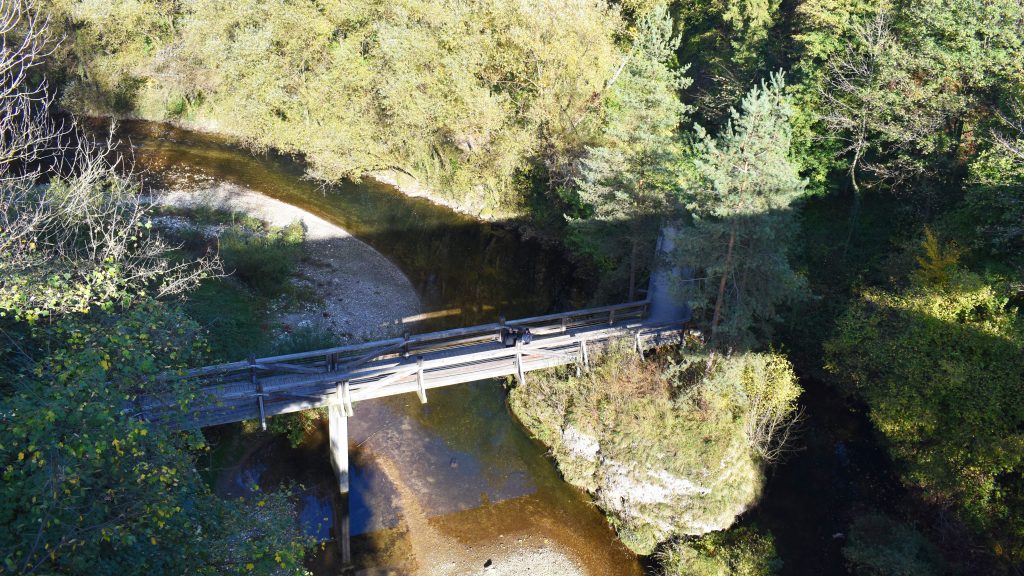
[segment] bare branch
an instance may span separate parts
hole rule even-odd
[[[39,17],[30,0],[0,0],[0,310],[13,311],[17,317],[88,310],[94,303],[129,299],[145,293],[161,297],[180,294],[196,286],[201,278],[220,272],[218,259],[209,256],[196,262],[171,264],[167,256],[171,248],[151,227],[146,206],[141,199],[141,187],[125,165],[112,140],[98,142],[81,133],[72,121],[55,121],[54,101],[44,80],[33,84],[34,71],[56,46],[49,32],[48,21]]]
[[[1024,101],[1016,98],[1010,105],[1010,112],[1000,111],[997,116],[1006,131],[997,129],[992,131],[992,137],[995,144],[1019,163],[1024,163]]]

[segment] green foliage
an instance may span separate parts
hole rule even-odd
[[[504,216],[521,213],[524,195],[520,173],[540,165],[559,183],[571,175],[584,146],[598,138],[606,91],[625,54],[617,44],[626,24],[617,10],[598,0],[578,0],[568,5],[542,0],[519,3],[405,0],[397,2],[375,0],[347,3],[302,0],[285,2],[200,0],[187,3],[152,0],[121,1],[107,8],[91,0],[49,0],[56,22],[68,21],[77,63],[65,100],[77,109],[117,113],[127,101],[130,113],[153,119],[184,116],[241,137],[253,145],[303,153],[318,178],[359,177],[370,170],[410,174],[437,194],[485,215]]]
[[[698,534],[726,527],[758,498],[763,480],[763,460],[754,423],[773,410],[770,406],[785,406],[780,418],[790,422],[800,389],[786,360],[770,354],[743,354],[714,361],[710,377],[705,377],[709,358],[706,354],[685,354],[664,365],[639,360],[627,347],[614,347],[588,374],[577,377],[565,370],[531,375],[529,386],[514,388],[508,401],[516,415],[535,436],[549,446],[566,480],[593,493],[599,506],[605,509],[624,543],[640,554],[650,554],[659,543],[681,534]]]
[[[2,573],[92,574],[116,572],[126,574],[185,573],[205,574],[300,573],[306,543],[291,524],[286,495],[262,496],[258,504],[222,500],[213,495],[195,472],[192,451],[204,449],[201,437],[152,425],[134,417],[133,401],[141,394],[168,394],[186,406],[191,394],[187,387],[168,389],[153,378],[158,371],[182,367],[198,360],[204,346],[196,325],[188,321],[178,309],[147,300],[122,313],[93,313],[34,328],[31,339],[22,340],[21,352],[33,354],[35,361],[17,374],[0,408],[0,458],[4,487],[0,494],[0,519],[9,529],[0,534],[0,550],[4,550]]]
[[[301,257],[305,231],[301,222],[297,221],[283,228],[266,230],[261,226],[255,229],[245,225],[235,225],[222,232],[219,238],[220,253],[227,272],[236,274],[240,279],[261,294],[267,296],[274,296],[280,293],[286,285],[288,276],[293,272]]]
[[[119,305],[125,305],[154,291],[160,295],[174,295],[191,288],[202,278],[215,271],[214,263],[207,261],[172,263],[168,257],[169,248],[153,229],[145,209],[140,205],[137,183],[114,173],[97,151],[82,152],[74,177],[64,178],[54,175],[45,185],[23,180],[7,179],[0,182],[0,205],[4,205],[4,227],[0,227],[0,316],[32,322],[69,313],[86,313],[97,307],[108,311]]]
[[[182,305],[189,317],[198,323],[207,333],[211,357],[216,361],[234,361],[244,358],[254,350],[263,350],[269,347],[270,330],[262,322],[266,315],[266,303],[245,287],[229,278],[206,280]]]
[[[683,44],[680,49],[681,61],[693,63],[696,82],[692,91],[697,104],[697,115],[704,121],[716,123],[728,117],[730,107],[734,106],[757,77],[766,72],[766,63],[773,60],[777,49],[769,40],[770,30],[777,24],[780,4],[779,0],[716,0],[712,1],[684,0],[677,3],[679,27],[683,32]]]
[[[867,289],[839,323],[835,336],[825,346],[829,369],[867,402],[871,420],[884,437],[900,466],[905,483],[922,489],[929,499],[951,506],[976,527],[987,531],[995,542],[994,547],[1010,558],[1019,558],[1024,540],[1023,508],[1016,488],[1024,468],[1024,405],[1020,401],[1020,384],[1024,379],[1024,326],[1001,290],[969,272],[956,271],[945,285],[931,284],[912,286],[900,292]]]
[[[849,179],[855,189],[865,180],[873,186],[918,192],[942,192],[918,186],[923,181],[949,175],[958,167],[957,154],[970,151],[961,147],[972,144],[964,139],[978,116],[987,114],[985,100],[992,91],[1007,83],[1018,82],[1024,66],[1024,55],[1019,28],[1024,12],[1019,2],[1004,0],[885,2],[853,0],[810,0],[799,4],[802,28],[796,36],[804,52],[798,65],[807,85],[819,98],[807,98],[809,105],[817,101],[817,114],[823,119],[818,134],[841,143],[840,153],[848,160]]]
[[[883,514],[877,513],[869,513],[858,516],[850,527],[847,542],[843,549],[843,554],[857,576],[938,576],[946,572],[943,560],[938,549],[921,534],[912,527],[902,524]]]
[[[678,540],[671,543],[661,552],[662,572],[665,576],[772,576],[778,573],[783,564],[776,554],[772,533],[751,527],[741,527],[723,531],[713,532],[698,538]]]
[[[579,199],[585,207],[586,218],[570,220],[582,242],[578,246],[613,270],[628,265],[628,298],[633,300],[642,262],[647,263],[660,229],[660,221],[670,210],[672,199],[678,189],[677,167],[681,154],[681,141],[677,131],[688,109],[679,100],[675,91],[688,84],[688,80],[672,69],[674,49],[680,40],[672,35],[672,21],[664,7],[647,13],[638,23],[633,47],[621,73],[609,90],[601,145],[587,148],[579,181]]]
[[[1024,269],[1024,160],[1013,157],[997,148],[983,154],[972,164],[962,211],[964,219],[969,223],[975,246],[980,252],[1013,266]],[[1024,149],[1024,139],[1013,143]]]
[[[179,260],[152,227],[136,181],[119,175],[110,150],[76,133],[74,124],[57,124],[51,119],[46,84],[29,85],[37,59],[45,52],[46,20],[35,19],[31,3],[14,2],[0,8],[2,90],[0,94],[4,138],[0,142],[0,331],[5,339],[0,351],[0,520],[0,574],[194,574],[299,573],[308,542],[299,535],[288,513],[287,495],[268,496],[253,507],[243,502],[224,502],[212,494],[195,471],[193,456],[204,447],[200,437],[143,420],[141,398],[156,396],[184,410],[196,393],[190,384],[156,377],[205,360],[206,346],[200,329],[166,298],[181,295],[217,268],[214,259]],[[134,19],[139,4],[123,2],[114,18]],[[95,9],[113,8],[105,3],[93,3]]]
[[[710,321],[713,339],[737,345],[749,345],[760,335],[767,335],[779,304],[793,300],[803,292],[803,281],[790,267],[787,257],[792,226],[791,203],[802,195],[805,185],[789,155],[791,146],[790,109],[781,74],[750,91],[719,136],[714,138],[700,131],[685,201],[693,216],[692,223],[681,231],[675,258],[681,265],[695,268],[704,282],[685,283],[681,288],[682,294],[696,310],[715,311]]]
[[[326,408],[321,408],[276,416],[270,419],[268,423],[268,431],[273,434],[280,434],[287,437],[292,447],[300,447],[306,439],[309,433],[315,430],[326,420],[327,412]]]

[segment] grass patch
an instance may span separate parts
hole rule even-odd
[[[206,280],[188,299],[184,305],[187,314],[206,328],[212,356],[215,361],[232,361],[242,359],[251,354],[268,349],[271,343],[271,337],[266,310],[267,300],[255,295],[245,287],[229,278]]]
[[[159,205],[153,208],[153,214],[157,216],[169,216],[183,219],[197,226],[239,226],[254,230],[269,231],[272,227],[260,219],[241,213],[217,209],[205,206],[182,207]]]
[[[255,229],[240,225],[233,225],[222,232],[219,241],[220,253],[225,265],[225,270],[232,272],[242,281],[264,296],[272,297],[286,294],[289,290],[288,277],[293,274],[302,256],[305,232],[301,222],[296,221],[285,227],[266,230],[261,228]]]

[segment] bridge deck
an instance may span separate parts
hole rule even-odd
[[[180,428],[200,427],[265,417],[330,405],[341,405],[350,416],[355,402],[413,391],[425,402],[428,389],[492,378],[515,376],[524,384],[528,372],[557,366],[588,363],[589,356],[616,340],[628,337],[639,351],[680,341],[683,322],[648,319],[650,301],[645,301],[511,321],[315,351],[231,363],[160,376],[163,381],[197,380],[200,393],[183,416],[169,400],[153,395],[142,398],[136,407],[144,418],[165,421]],[[501,326],[529,327],[535,339],[530,343],[507,348],[497,340]]]

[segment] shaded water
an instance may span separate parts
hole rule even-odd
[[[805,377],[800,380],[804,391],[800,400],[803,413],[794,452],[785,455],[782,462],[770,469],[764,493],[758,506],[740,520],[740,524],[754,524],[769,529],[775,538],[777,552],[784,561],[780,576],[826,574],[838,576],[851,573],[842,553],[850,524],[856,514],[874,510],[892,511],[895,504],[905,499],[884,449],[874,440],[871,424],[861,408],[854,405],[827,384],[813,378]]]
[[[410,568],[408,539],[405,535],[394,480],[413,490],[432,528],[464,547],[520,535],[532,544],[554,542],[593,574],[624,575],[641,573],[637,559],[625,549],[586,496],[562,481],[540,445],[529,439],[508,411],[500,382],[488,381],[431,391],[429,404],[421,406],[414,395],[358,404],[350,425],[353,471],[350,511],[357,565]],[[158,181],[194,177],[234,183],[298,206],[341,226],[382,253],[405,273],[419,293],[425,311],[435,313],[422,330],[490,322],[500,314],[516,317],[569,309],[581,303],[587,293],[568,259],[559,251],[528,240],[506,227],[485,224],[373,182],[347,183],[324,188],[304,178],[300,164],[278,155],[253,156],[223,138],[149,123],[122,123],[118,136],[132,143],[136,165]],[[298,502],[300,520],[308,532],[324,539],[332,533],[334,482],[322,433],[314,436],[300,449],[292,449],[280,438],[257,447],[237,468],[231,469],[217,486],[223,494],[245,489],[246,484],[274,485],[293,483],[301,485]],[[324,574],[338,571],[332,546],[310,564],[315,572]],[[390,478],[375,463],[379,458],[395,464],[399,478]]]

